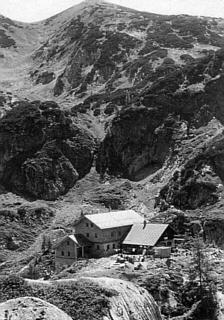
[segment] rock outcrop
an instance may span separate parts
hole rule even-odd
[[[46,102],[42,103],[38,102],[28,103],[30,102],[20,102],[18,106],[7,113],[1,120],[0,127],[0,175],[1,183],[7,188],[15,192],[28,195],[35,198],[40,198],[48,200],[55,200],[59,195],[64,194],[73,186],[78,179],[83,177],[90,169],[93,161],[94,141],[93,137],[84,129],[80,128],[73,124],[71,118],[58,108],[60,107],[54,102]]]
[[[97,169],[102,175],[107,171],[109,174],[118,175],[135,180],[143,168],[149,174],[161,168],[169,152],[169,149],[172,143],[172,134],[176,125],[175,121],[172,117],[164,119],[164,114],[157,109],[149,109],[145,107],[132,107],[125,109],[113,120],[106,136],[100,147],[97,163]]]
[[[36,84],[39,84],[40,83],[44,85],[49,83],[53,81],[55,79],[55,75],[54,72],[50,72],[46,71],[42,73],[37,76],[36,81],[35,79]]]
[[[215,120],[213,120],[205,127],[195,131],[195,135],[180,147],[177,157],[178,157],[179,167],[173,173],[170,180],[160,191],[160,203],[162,211],[166,206],[162,209],[164,203],[175,206],[177,208],[186,210],[193,210],[199,208],[199,207],[213,204],[219,201],[223,193],[223,169],[222,165],[224,157],[223,148],[223,126]]]
[[[56,141],[52,141],[45,144],[42,149],[35,154],[33,158],[28,159],[23,163],[21,172],[22,178],[22,183],[21,188],[23,188],[32,195],[36,198],[43,198],[51,200],[57,198],[61,194],[65,194],[75,183],[79,177],[78,173],[69,160],[65,157],[60,149],[57,145]]]
[[[26,320],[24,319],[34,320],[38,319],[45,320],[73,320],[67,314],[55,306],[40,299],[32,297],[23,297],[15,299],[9,300],[0,304],[0,320],[10,319],[19,320]]]
[[[90,280],[96,283],[104,288],[109,289],[115,290],[117,293],[110,298],[110,310],[108,315],[103,319],[108,320],[117,320],[121,319],[127,320],[132,319],[147,320],[161,320],[161,315],[159,311],[158,307],[155,302],[151,295],[144,289],[137,286],[130,282],[124,281],[119,279],[105,278],[90,278]]]
[[[158,306],[150,294],[144,289],[130,282],[118,279],[104,277],[100,278],[85,277],[46,281],[42,280],[25,280],[21,278],[11,276],[2,280],[2,291],[0,295],[1,300],[6,297],[15,297],[18,299],[9,300],[0,304],[1,311],[8,310],[9,315],[16,311],[19,315],[23,307],[28,314],[32,312],[37,317],[40,308],[44,308],[47,316],[50,309],[56,320],[60,310],[50,304],[38,299],[44,299],[49,302],[57,305],[75,319],[92,319],[117,320],[121,319],[128,320],[132,319],[147,320],[161,320],[161,316]],[[27,292],[30,293],[30,297],[19,297],[20,294],[24,296]],[[36,304],[36,310],[34,309]],[[52,319],[50,316],[48,319]]]
[[[224,235],[223,237],[224,224],[222,216],[217,215],[216,211],[215,213],[214,211],[213,218],[209,219],[210,220],[205,220],[203,226],[204,236],[207,241],[211,243],[216,243],[219,247],[224,248]]]

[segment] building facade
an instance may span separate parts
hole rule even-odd
[[[96,225],[88,219],[84,217],[80,222],[75,228],[78,232],[85,236],[85,238],[89,240],[92,244],[91,249],[90,247],[90,252],[92,256],[101,256],[108,255],[114,253],[118,249],[120,249],[121,243],[124,238],[128,233],[131,227],[131,226],[116,227],[105,229],[101,229]]]
[[[75,234],[63,238],[55,247],[55,255],[56,265],[70,265],[80,258],[100,257],[110,255],[116,253],[121,247],[122,242],[129,232],[134,223],[144,223],[144,219],[139,214],[132,210],[125,210],[123,211],[118,211],[87,215],[83,215],[80,220],[75,226]]]
[[[122,248],[126,251],[129,252],[142,253],[144,249],[150,250],[156,247],[172,247],[173,240],[175,233],[173,229],[167,224],[157,224],[145,223],[143,224],[136,224],[131,227],[130,231],[125,238],[122,244]]]
[[[100,214],[85,215],[75,227],[76,232],[81,234],[92,243],[90,250],[90,254],[94,257],[98,257],[103,256],[110,255],[114,253],[121,248],[121,244],[124,239],[130,230],[133,223],[139,223],[145,221],[142,217],[132,210],[128,210],[126,211],[121,211],[111,212]]]
[[[63,265],[68,266],[74,263],[77,259],[82,258],[88,257],[89,253],[89,248],[91,245],[91,243],[81,235],[68,235],[63,238],[60,242],[56,244],[54,248],[55,250],[55,259],[56,269],[59,265]]]

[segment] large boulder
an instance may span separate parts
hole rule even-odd
[[[32,320],[40,319],[43,320],[71,320],[73,319],[64,312],[55,306],[40,299],[32,297],[20,297],[22,298],[12,299],[7,301],[0,304],[0,319],[4,319],[23,320],[27,319]]]
[[[144,289],[130,282],[111,278],[104,277],[100,278],[88,278],[89,280],[106,289],[114,290],[117,294],[110,296],[110,309],[108,313],[105,317],[105,320],[118,320],[122,318],[123,320],[135,319],[144,320],[142,319],[157,320],[162,320],[161,315],[158,307],[151,295]]]

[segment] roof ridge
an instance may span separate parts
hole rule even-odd
[[[135,223],[142,223],[144,220],[139,213],[131,209],[129,210],[123,210],[111,211],[102,213],[86,215],[83,217],[85,217],[97,226],[98,228],[103,229],[107,229],[117,227],[133,225]]]

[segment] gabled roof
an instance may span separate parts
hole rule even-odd
[[[146,224],[144,227],[144,224],[137,224],[133,225],[130,231],[123,242],[123,244],[128,245],[134,245],[151,246],[155,246],[158,241],[165,231],[169,226],[168,224]]]
[[[124,210],[122,211],[112,211],[104,213],[95,214],[89,215],[85,215],[86,218],[91,222],[95,224],[98,228],[102,229],[106,229],[125,226],[130,226],[136,223],[143,223],[144,219],[137,213],[133,210]]]
[[[54,247],[55,248],[59,247],[62,243],[68,240],[70,240],[74,242],[78,247],[91,245],[92,243],[81,234],[78,234],[74,235],[68,235],[64,237],[57,243],[56,244]]]

